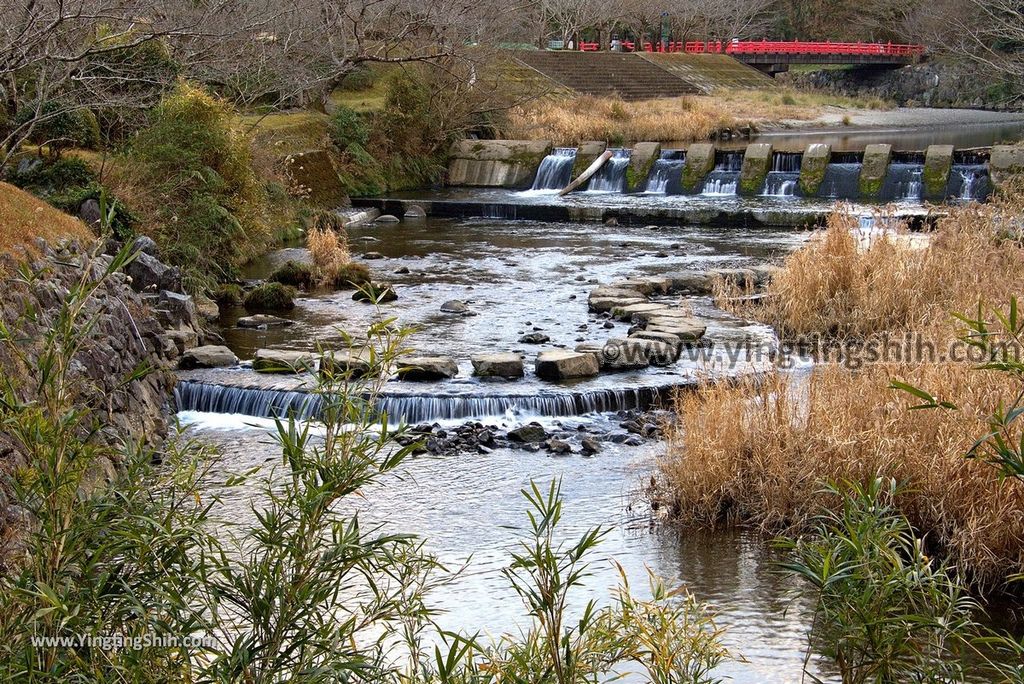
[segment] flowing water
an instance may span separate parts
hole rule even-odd
[[[767,175],[761,196],[782,198],[795,196],[799,180],[803,156],[802,153],[774,152],[771,169]]]
[[[530,370],[536,351],[626,336],[628,323],[607,323],[587,310],[587,293],[597,285],[635,276],[654,276],[682,270],[748,266],[781,257],[804,243],[806,232],[770,229],[630,226],[475,219],[425,220],[351,228],[350,241],[356,258],[373,251],[382,257],[367,261],[379,279],[392,281],[400,297],[381,310],[353,301],[350,292],[327,292],[300,297],[286,327],[252,331],[234,327],[243,310],[226,312],[221,321],[226,342],[245,361],[259,348],[309,350],[340,341],[339,328],[357,335],[382,314],[417,328],[410,343],[424,353],[449,354],[458,360],[459,377],[439,384],[388,382],[381,408],[410,422],[456,424],[472,418],[502,431],[534,419],[556,434],[573,435],[583,426],[595,434],[622,431],[616,411],[655,404],[673,388],[709,372],[745,372],[758,366],[748,354],[775,344],[771,330],[717,310],[706,296],[665,297],[706,320],[713,347],[668,367],[606,375],[573,383],[546,383],[531,374],[516,382],[482,382],[471,377],[471,353],[521,351]],[[692,532],[657,523],[642,493],[666,447],[657,441],[633,447],[609,439],[593,457],[507,450],[413,457],[395,474],[348,503],[364,525],[381,524],[389,531],[422,534],[428,550],[462,573],[430,597],[444,628],[496,635],[525,626],[523,607],[501,573],[526,526],[521,488],[561,477],[565,501],[564,538],[572,538],[596,524],[610,531],[594,557],[593,571],[572,609],[577,612],[588,597],[603,602],[618,579],[613,560],[626,568],[635,590],[643,595],[647,567],[674,583],[681,583],[718,612],[726,643],[736,657],[717,673],[741,684],[801,681],[811,607],[792,598],[793,584],[775,572],[773,553],[756,534],[744,532]],[[260,375],[244,367],[186,373],[177,391],[179,417],[188,434],[222,447],[216,475],[273,464],[278,457],[267,418],[288,409],[315,418],[319,406],[302,388],[302,378]],[[305,249],[294,247],[274,252],[251,265],[246,276],[260,279],[288,259],[308,260]],[[250,497],[232,490],[216,513],[229,520],[248,520]],[[471,315],[441,313],[441,304],[452,299],[466,303]],[[539,347],[520,342],[521,336],[537,331],[551,339]],[[825,681],[833,681],[813,657],[809,668]],[[730,350],[746,348],[748,356],[732,356]]]
[[[612,151],[612,155],[593,177],[589,181],[586,191],[597,193],[622,193],[625,189],[626,171],[630,161],[630,150],[619,148]]]
[[[701,195],[710,197],[733,196],[737,195],[737,190],[740,172],[742,168],[743,154],[738,152],[718,152],[716,156],[716,164],[714,168],[705,179]]]
[[[559,190],[567,186],[572,181],[572,171],[577,152],[576,148],[556,148],[551,154],[546,156],[538,169],[537,174],[531,189],[535,191],[540,190]]]
[[[670,192],[677,194],[681,192],[680,179],[685,162],[686,150],[663,150],[658,160],[653,163],[645,189],[649,193],[664,195]]]

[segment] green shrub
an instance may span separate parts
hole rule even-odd
[[[787,94],[782,96],[781,100],[781,104],[790,106],[798,104],[794,96],[790,95],[791,94]]]
[[[98,147],[100,142],[100,131],[96,116],[87,109],[74,107],[54,101],[46,101],[38,109],[34,104],[24,107],[18,111],[14,119],[14,125],[21,126],[35,120],[28,141],[34,144],[47,146],[53,156],[59,156],[62,150],[71,147],[94,149]]]
[[[349,262],[340,266],[332,278],[331,285],[337,289],[356,289],[370,283],[371,279],[371,273],[368,267],[364,264],[356,262]]]
[[[331,138],[340,149],[345,149],[353,144],[364,146],[368,143],[370,136],[370,127],[361,113],[341,105],[331,117]]]
[[[315,280],[313,270],[310,265],[293,260],[289,260],[273,272],[267,280],[289,286],[307,289],[312,288]]]
[[[297,294],[294,288],[275,282],[261,284],[246,294],[244,304],[247,309],[258,311],[286,311],[294,308],[294,298]]]
[[[220,306],[240,306],[243,302],[245,294],[241,286],[231,283],[224,283],[217,286],[212,293],[212,299]]]
[[[136,200],[135,208],[170,262],[180,267],[188,283],[209,287],[213,281],[227,279],[234,275],[237,266],[254,256],[269,243],[272,233],[269,223],[270,207],[266,188],[254,171],[248,142],[231,130],[232,112],[226,104],[197,88],[183,84],[163,100],[150,116],[150,125],[137,136],[125,159]]]

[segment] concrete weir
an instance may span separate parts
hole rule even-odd
[[[538,189],[556,192],[559,198],[580,191],[598,192],[585,202],[543,204],[535,194],[529,203],[507,198],[422,200],[434,215],[551,220],[641,220],[656,223],[685,221],[696,224],[804,225],[816,223],[834,201],[897,203],[910,206],[944,202],[985,201],[992,189],[1012,175],[1024,172],[1024,145],[962,150],[946,145],[932,145],[925,151],[898,150],[889,144],[870,144],[862,152],[834,152],[829,144],[811,143],[801,152],[775,150],[769,143],[752,143],[743,151],[717,149],[713,143],[694,143],[683,149],[666,149],[658,142],[641,142],[629,148],[611,148],[603,141],[584,142],[577,148],[552,148],[548,141],[462,141],[453,146],[448,185],[519,190]],[[692,206],[671,198],[674,194],[703,198]],[[609,198],[633,194],[644,196],[642,202],[621,202]],[[362,205],[396,212],[380,202]],[[800,198],[824,200],[828,203],[790,201]],[[758,200],[730,203],[729,198]],[[597,197],[609,197],[607,202],[593,200]],[[668,198],[661,207],[659,197]],[[550,173],[557,166],[559,174]]]

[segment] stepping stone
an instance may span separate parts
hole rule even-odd
[[[647,298],[591,298],[588,303],[590,311],[597,313],[608,311],[618,307],[623,307],[638,304],[647,303]]]
[[[682,344],[682,340],[676,335],[672,333],[649,331],[651,330],[641,330],[629,335],[632,338],[660,342],[668,344],[681,350]]]
[[[649,365],[664,366],[669,365],[677,361],[681,352],[681,344],[668,344],[664,342],[630,337],[625,339],[615,338],[608,341],[608,347],[618,349],[621,356],[625,357],[626,361],[639,362],[641,359]]]
[[[560,350],[541,352],[537,357],[535,363],[535,372],[538,377],[547,380],[562,380],[596,376],[600,371],[600,364],[594,354]]]
[[[518,353],[498,353],[472,356],[471,360],[474,370],[474,375],[480,377],[499,377],[509,379],[523,378],[524,374],[523,359]]]
[[[255,371],[265,373],[298,373],[313,370],[316,364],[316,358],[311,352],[270,349],[258,349],[255,355],[252,366]]]
[[[372,368],[370,351],[366,349],[357,349],[349,350],[345,349],[326,352],[320,362],[320,373],[331,375],[337,378],[346,374],[353,378],[363,377],[369,373]]]
[[[229,367],[238,364],[238,358],[229,348],[219,345],[207,345],[190,349],[185,351],[179,362],[178,369],[187,370],[205,368]]]
[[[711,292],[712,286],[711,280],[707,272],[693,271],[681,271],[667,276],[667,279],[671,281],[670,292],[685,292],[695,294],[707,294]]]
[[[646,326],[645,332],[652,333],[657,332],[671,334],[677,337],[683,342],[692,342],[701,339],[706,332],[706,326],[695,319],[652,319]]]
[[[402,366],[398,372],[398,377],[404,381],[421,382],[434,381],[453,378],[458,375],[458,366],[453,358],[445,356],[423,356],[419,357],[408,357],[402,360]]]
[[[611,312],[614,318],[621,321],[631,321],[635,315],[641,316],[647,314],[647,315],[667,310],[667,306],[663,304],[649,303],[637,303],[613,308]]]

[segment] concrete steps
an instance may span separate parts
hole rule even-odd
[[[593,95],[616,95],[626,100],[638,100],[675,97],[690,94],[699,94],[703,90],[634,53],[590,53],[563,51],[520,51],[515,54],[518,60],[558,83],[577,92]]]
[[[719,88],[763,89],[776,87],[774,80],[766,74],[727,55],[710,54],[652,53],[637,53],[638,56],[700,89],[703,93],[708,94]]]

